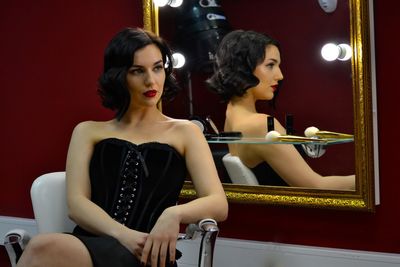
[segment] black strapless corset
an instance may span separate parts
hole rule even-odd
[[[281,186],[288,186],[288,185],[274,170],[269,164],[265,162],[261,162],[261,163],[251,169],[253,173],[254,173],[260,185]]]
[[[155,142],[150,142],[137,145],[125,140],[114,138],[108,138],[96,143],[90,164],[91,200],[108,213],[111,217],[132,229],[144,232],[149,232],[163,211],[168,207],[176,205],[178,198],[187,174],[184,158],[171,145]],[[80,234],[89,234],[78,226],[73,232]]]

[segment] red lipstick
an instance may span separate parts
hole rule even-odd
[[[149,90],[145,92],[144,91],[143,95],[150,98],[156,96],[157,92],[157,90]]]

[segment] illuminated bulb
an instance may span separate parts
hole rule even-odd
[[[331,13],[335,11],[337,7],[337,0],[318,0],[319,3],[322,9],[327,13]]]
[[[345,44],[343,43],[338,45],[340,51],[339,55],[337,59],[343,61],[349,60],[351,58],[352,54],[352,50],[350,46],[351,45]]]
[[[173,64],[173,68],[177,68],[175,69],[182,68],[185,64],[185,57],[180,53],[173,53],[172,58]]]
[[[183,2],[183,0],[171,0],[169,4],[171,7],[177,7],[181,6],[181,5]]]
[[[169,0],[153,0],[154,4],[159,7],[162,7],[168,4]]]
[[[182,4],[183,0],[153,0],[154,4],[159,7],[162,7],[168,4],[169,5],[172,7],[178,7]]]
[[[323,46],[321,50],[321,54],[324,59],[328,61],[332,61],[337,59],[339,55],[340,52],[338,47],[337,45],[332,43],[328,43]]]
[[[279,132],[275,131],[270,131],[266,134],[265,139],[268,141],[277,141],[279,136],[281,136]]]
[[[317,132],[319,132],[319,129],[317,127],[311,126],[313,127],[308,127],[304,132],[305,136],[307,137],[311,137],[316,136]]]
[[[352,55],[352,51],[351,47],[347,44],[341,44],[337,45],[333,43],[328,43],[323,46],[321,50],[321,54],[324,59],[328,61],[332,61],[337,59],[343,61],[349,60],[350,59]]]

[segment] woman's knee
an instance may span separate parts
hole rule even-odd
[[[17,266],[29,267],[38,266],[92,266],[90,255],[87,249],[81,241],[72,235],[57,233],[51,234],[41,234],[34,237],[30,240]]]
[[[23,256],[27,256],[32,257],[36,259],[41,257],[42,256],[47,254],[51,254],[51,252],[57,244],[56,239],[56,237],[51,234],[41,234],[43,235],[38,235],[33,237],[28,243],[23,253]]]

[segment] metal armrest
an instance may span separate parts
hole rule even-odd
[[[198,266],[201,267],[212,267],[215,243],[219,232],[219,229],[215,220],[211,219],[203,219],[197,224],[189,224],[186,228],[186,234],[180,235],[177,240],[189,239],[193,240],[201,236],[201,241],[200,246]]]
[[[14,229],[6,233],[3,243],[10,259],[11,265],[13,267],[15,267],[17,262],[22,254],[23,251],[31,238],[29,234],[24,230],[20,229]]]

